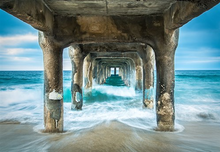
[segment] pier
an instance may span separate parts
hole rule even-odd
[[[93,80],[99,84],[105,83],[107,78],[111,75],[111,69],[114,69],[114,75],[118,74],[122,79],[125,85],[134,87],[138,90],[143,90],[143,106],[147,108],[152,109],[155,105],[157,118],[157,130],[162,131],[173,131],[175,126],[174,88],[175,84],[174,70],[175,62],[174,64],[175,51],[178,45],[179,28],[194,18],[218,4],[220,0],[148,0],[144,1],[126,0],[98,0],[70,0],[66,1],[56,0],[0,0],[0,8],[27,23],[39,31],[39,44],[42,49],[44,60],[44,123],[46,132],[63,132],[63,71],[62,67],[63,63],[63,50],[69,47],[69,55],[72,65],[72,102],[71,109],[83,110],[83,87],[91,89]],[[154,70],[156,70],[156,86],[154,84]],[[153,90],[156,87],[156,97],[153,96]]]

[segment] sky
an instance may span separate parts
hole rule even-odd
[[[176,51],[175,60],[175,70],[220,70],[220,20],[219,16],[220,12],[220,3],[218,5],[194,19],[180,28],[179,44]],[[28,70],[43,70],[43,54],[41,49],[38,43],[38,31],[29,25],[7,13],[0,9],[0,71]],[[65,49],[63,55],[63,64],[64,70],[71,70],[71,65],[67,49]]]

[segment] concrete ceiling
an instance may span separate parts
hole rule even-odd
[[[96,61],[99,61],[100,64],[105,64],[109,66],[119,66],[131,64],[134,66],[134,63],[132,59],[125,57],[108,58],[104,58],[102,57],[100,58],[96,58]]]
[[[177,0],[44,0],[45,5],[55,14],[65,16],[75,16],[80,14],[81,15],[133,15],[141,15],[160,14],[164,13],[166,10],[170,8],[170,6]]]
[[[99,52],[99,50],[108,52],[110,50],[115,52],[124,50],[127,51],[142,50],[142,44],[146,44],[152,46],[154,49],[158,45],[163,45],[165,44],[164,40],[169,41],[174,40],[178,41],[178,33],[177,29],[209,9],[218,4],[220,0],[142,0],[0,0],[0,8],[29,24],[35,28],[43,32],[44,36],[60,46],[65,47],[73,43],[76,44],[91,44],[95,43],[99,45],[93,46],[93,50],[87,49],[93,52]],[[128,47],[128,45],[120,46],[119,43],[135,43]],[[105,44],[111,43],[109,46]],[[138,44],[139,47],[134,46]],[[87,46],[82,46],[86,48]]]

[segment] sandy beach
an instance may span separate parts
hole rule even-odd
[[[156,132],[144,130],[139,129],[128,126],[116,121],[113,121],[109,123],[104,123],[89,129],[76,131],[68,131],[64,133],[56,134],[39,133],[33,130],[34,125],[28,124],[20,124],[17,122],[2,122],[0,125],[0,136],[1,134],[0,142],[1,152],[11,151],[67,151],[104,152],[104,151],[111,152],[117,151],[132,152],[136,151],[141,152],[158,152],[162,151],[177,152],[195,151],[202,152],[202,151],[207,152],[207,151],[218,152],[220,149],[220,123],[200,122],[182,122],[182,124],[185,128],[182,132],[172,133],[160,132]]]

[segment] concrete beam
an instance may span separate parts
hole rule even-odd
[[[47,4],[53,9],[55,13],[64,16],[75,16],[79,14],[84,15],[103,15],[107,16],[112,15],[140,15],[149,14],[147,15],[153,14],[162,13],[167,9],[169,8],[171,4],[175,2],[175,0],[168,0],[164,1],[160,0],[137,1],[127,0],[104,0],[106,1],[100,0],[88,0],[84,1],[72,0],[65,1],[51,0],[46,0]]]
[[[209,1],[201,0],[171,0],[167,1],[159,0],[155,1],[151,0],[146,2],[140,1],[126,1],[108,0],[104,2],[102,1],[83,1],[71,0],[67,1],[51,0],[2,0],[0,3],[0,8],[29,24],[35,28],[53,35],[56,40],[66,46],[70,45],[71,43],[84,44],[99,42],[100,43],[113,43],[117,42],[130,43],[143,43],[151,45],[153,48],[153,41],[157,38],[158,32],[160,33],[166,30],[175,30],[214,6],[218,4],[220,0],[207,0]],[[98,10],[92,9],[94,5],[100,7],[101,4],[112,9],[114,13],[105,13],[101,11],[99,15],[97,15]],[[149,13],[155,9],[159,10],[154,13]],[[88,10],[93,11],[87,14],[83,14],[83,12],[89,12]],[[79,9],[82,6],[87,6],[83,9]],[[66,13],[61,12],[63,8]],[[77,8],[80,12],[77,12]]]
[[[59,16],[55,16],[56,27],[53,29],[53,33],[57,40],[61,42],[66,45],[73,43],[82,44],[88,44],[97,42],[102,43],[143,43],[152,45],[152,40],[156,37],[154,32],[163,32],[164,27],[164,23],[163,16],[159,15],[155,15],[151,16],[81,16],[73,17]]]
[[[165,29],[174,30],[182,26],[194,18],[200,15],[206,11],[210,9],[219,3],[220,3],[220,0],[178,0],[177,2],[172,4],[172,5],[164,14],[164,21]]]
[[[35,28],[41,31],[52,33],[54,26],[54,18],[52,10],[48,7],[44,1],[38,0],[1,0],[0,3],[0,8],[16,17],[25,22],[29,24]]]

